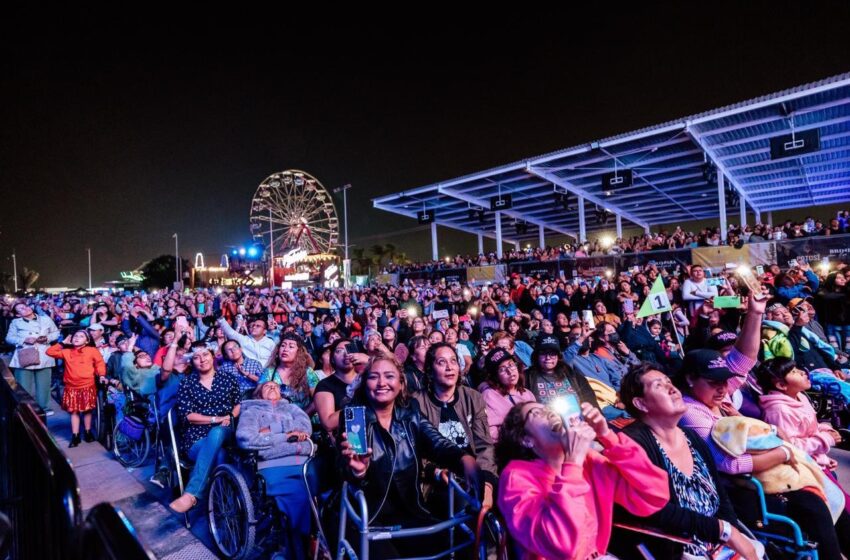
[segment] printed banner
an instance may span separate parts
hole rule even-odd
[[[563,261],[555,260],[549,261],[531,261],[513,262],[508,265],[510,273],[517,273],[528,276],[539,276],[542,278],[558,278],[561,269],[560,264]]]
[[[449,269],[445,269],[425,270],[413,271],[400,274],[400,281],[408,280],[415,283],[424,283],[430,281],[433,285],[444,279],[446,283],[457,282],[465,282],[467,278],[467,269],[463,268],[453,268]]]
[[[754,267],[758,265],[769,265],[776,262],[776,256],[774,243],[770,242],[746,244],[739,249],[731,246],[705,247],[700,247],[692,250],[692,262],[713,270],[720,270],[725,268],[727,264],[744,264]]]
[[[475,266],[467,268],[467,278],[470,284],[480,285],[490,283],[497,283],[501,284],[505,282],[505,265],[491,265],[489,266]]]
[[[774,243],[776,247],[776,261],[782,269],[788,267],[788,262],[794,259],[800,262],[810,262],[821,261],[826,257],[831,262],[850,262],[850,235],[837,235],[778,241]]]
[[[626,270],[638,265],[642,270],[646,265],[655,264],[660,270],[665,269],[669,272],[674,272],[677,267],[683,269],[692,262],[691,249],[681,249],[679,250],[652,251],[629,254],[619,255],[618,271]]]
[[[379,285],[399,285],[399,276],[396,272],[396,274],[379,274],[375,276],[375,283]]]

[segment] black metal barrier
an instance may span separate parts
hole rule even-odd
[[[100,504],[93,509],[84,524],[77,480],[71,464],[45,426],[43,413],[31,396],[18,386],[5,364],[0,360],[0,467],[0,510],[7,515],[11,523],[10,559],[78,560],[99,559],[152,559],[137,539],[131,526],[110,504]]]
[[[81,541],[81,558],[88,560],[110,560],[119,558],[146,559],[151,559],[155,557],[147,551],[135,536],[135,529],[121,512],[109,504],[101,503],[94,507],[89,513],[84,524]]]

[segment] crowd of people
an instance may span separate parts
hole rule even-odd
[[[801,222],[787,220],[781,224],[770,225],[760,223],[739,225],[729,224],[726,241],[722,240],[720,228],[704,228],[698,232],[684,231],[678,226],[673,232],[664,229],[657,233],[649,233],[629,238],[607,239],[598,238],[589,242],[576,244],[565,244],[555,247],[530,247],[524,250],[507,251],[500,259],[495,253],[449,257],[443,260],[399,264],[389,263],[382,268],[383,273],[439,270],[526,261],[545,261],[568,258],[611,256],[652,251],[688,249],[721,245],[738,246],[749,243],[845,234],[850,232],[850,211],[839,211],[834,218],[824,221],[808,216]]]
[[[707,270],[697,264],[672,271],[653,265],[600,278],[571,280],[512,275],[507,283],[479,286],[448,282],[369,287],[274,290],[260,288],[9,297],[0,302],[15,379],[49,412],[51,371],[61,362],[65,388],[60,407],[72,414],[72,447],[91,441],[91,410],[101,381],[155,399],[161,414],[175,411],[180,453],[195,463],[184,493],[170,505],[179,514],[200,506],[214,466],[227,459],[223,449],[232,444],[258,452],[269,495],[275,497],[296,550],[303,552],[311,530],[301,466],[313,454],[322,459],[310,492],[320,492],[346,481],[365,492],[372,525],[422,527],[446,516],[446,488],[435,482],[437,469],[453,470],[484,506],[495,508],[504,520],[517,558],[601,558],[610,553],[628,559],[629,538],[611,540],[615,520],[635,521],[687,539],[689,544],[652,540],[655,558],[710,558],[723,545],[748,560],[761,558],[765,549],[737,521],[753,520],[752,496],[725,480],[744,473],[762,481],[770,503],[797,522],[825,560],[850,555],[850,505],[835,477],[831,448],[846,443],[850,333],[850,267],[816,271],[802,263],[786,271],[775,265],[763,271]],[[446,542],[431,537],[373,542],[375,557],[439,551]],[[673,235],[619,243],[615,247],[685,247],[711,240],[677,231]],[[640,310],[657,278],[661,278],[672,306],[669,313],[641,316]],[[840,410],[827,421],[817,414],[808,395],[814,384]],[[347,430],[348,411],[364,409],[365,432]],[[168,472],[158,468],[150,482],[163,486]]]

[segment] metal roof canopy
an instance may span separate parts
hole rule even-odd
[[[373,199],[373,207],[416,219],[418,211],[433,210],[438,225],[514,242],[539,236],[541,226],[550,231],[577,237],[585,220],[585,231],[598,231],[612,226],[595,219],[599,208],[648,230],[651,225],[717,218],[726,204],[720,195],[725,181],[752,213],[838,203],[850,200],[850,72],[834,77],[688,117],[509,164],[473,174]],[[820,133],[820,150],[781,159],[771,159],[770,138],[815,129]],[[633,185],[606,191],[602,185],[602,174],[632,170]],[[512,194],[513,208],[504,211],[499,232],[488,200],[500,194]],[[570,193],[569,211],[556,202],[555,193]],[[486,209],[482,220],[475,210]],[[577,211],[580,198],[584,212]]]

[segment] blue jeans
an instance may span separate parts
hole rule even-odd
[[[185,491],[198,499],[205,491],[209,476],[214,468],[225,461],[225,454],[222,448],[225,443],[232,438],[233,432],[231,428],[218,425],[212,428],[206,437],[194,443],[187,455],[195,464]]]
[[[850,325],[834,325],[826,324],[826,334],[830,344],[833,344],[833,338],[837,342],[837,350],[844,351],[848,339],[850,339]]]
[[[32,369],[14,368],[14,376],[18,384],[33,397],[39,406],[45,411],[49,410],[50,393],[52,378],[52,368]]]
[[[285,534],[290,536],[290,545],[296,550],[289,550],[290,558],[305,558],[304,545],[310,534],[312,516],[309,513],[309,497],[308,490],[302,475],[302,465],[265,468],[260,471],[266,481],[267,495],[274,497],[278,510],[285,515],[283,530]],[[316,484],[308,472],[308,481],[315,491]]]

